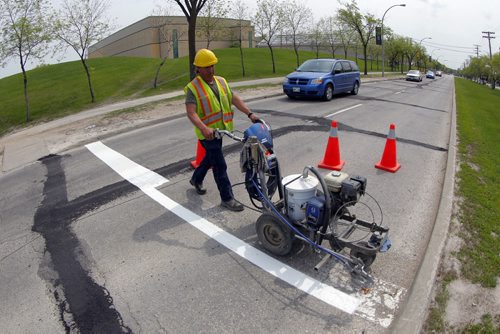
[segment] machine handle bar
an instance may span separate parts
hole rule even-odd
[[[216,139],[221,139],[223,135],[225,135],[232,139],[233,139],[236,141],[244,142],[245,139],[242,137],[237,136],[233,133],[229,131],[216,129],[214,132],[214,135]]]
[[[243,142],[245,142],[245,138],[241,137],[240,137],[229,131],[225,130],[215,129],[214,134],[215,138],[217,139],[221,139],[223,135],[225,135],[232,139],[236,141]],[[268,129],[270,129],[269,125],[263,120],[261,118],[254,123],[261,123],[265,125]]]

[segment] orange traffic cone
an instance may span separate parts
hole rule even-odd
[[[393,173],[397,171],[401,166],[397,161],[396,152],[396,146],[395,125],[390,123],[390,130],[387,139],[385,147],[381,161],[375,165],[376,168],[388,171]]]
[[[199,166],[205,155],[205,150],[203,146],[201,144],[199,140],[198,140],[196,156],[196,160],[191,161],[191,165],[193,168],[197,168]]]
[[[318,167],[327,169],[336,170],[340,171],[344,165],[344,161],[340,159],[339,143],[337,133],[337,122],[332,120],[330,133],[327,146],[323,160],[318,165]]]

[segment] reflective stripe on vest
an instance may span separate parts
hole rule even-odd
[[[203,85],[200,78],[196,77],[192,82],[194,88],[195,88],[196,92],[196,96],[198,100],[201,104],[201,108],[204,116],[214,113],[211,105],[208,99],[208,94]]]

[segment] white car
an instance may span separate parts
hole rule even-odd
[[[442,77],[442,71],[438,71],[440,70],[436,71],[435,75],[441,77]]]
[[[406,80],[409,81],[414,81],[421,82],[422,80],[422,73],[418,70],[411,70],[407,73],[406,78]]]

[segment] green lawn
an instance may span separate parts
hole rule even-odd
[[[155,72],[159,63],[158,59],[126,57],[109,57],[88,60],[97,103],[92,104],[85,73],[80,60],[53,65],[42,66],[28,72],[28,86],[32,123],[50,120],[103,104],[126,99],[159,94],[183,88],[189,81],[188,57],[168,60],[161,70],[159,88],[152,89]],[[274,49],[276,68],[276,73],[272,73],[272,64],[269,48],[244,49],[246,77],[242,76],[239,48],[214,50],[219,59],[216,71],[225,77],[231,82],[236,81],[269,77],[284,76],[297,66],[294,50],[282,49]],[[16,127],[26,126],[22,74],[17,74],[0,80],[0,136]],[[317,56],[314,52],[300,51],[300,62]],[[330,57],[329,53],[321,53],[319,57]],[[364,65],[364,61],[357,61],[361,70]],[[375,67],[374,71],[381,70]]]
[[[457,115],[459,144],[458,148],[460,165],[457,175],[458,179],[458,195],[463,198],[459,215],[460,222],[465,227],[467,232],[463,237],[465,242],[459,256],[463,264],[462,273],[473,282],[486,287],[495,287],[500,273],[500,186],[499,182],[500,170],[500,91],[462,79],[456,78],[455,82],[456,88]]]

